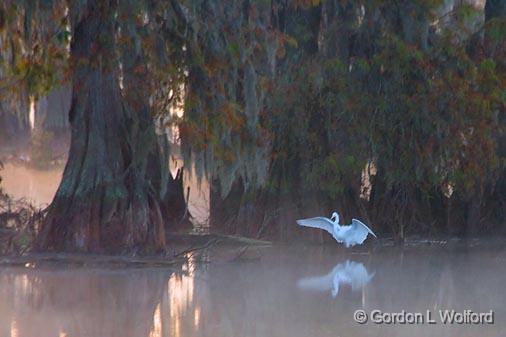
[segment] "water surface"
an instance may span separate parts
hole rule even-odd
[[[504,336],[506,312],[505,308],[506,256],[503,248],[486,249],[482,247],[444,249],[435,247],[360,249],[351,251],[332,246],[320,247],[293,246],[250,249],[237,260],[240,248],[219,248],[200,254],[189,255],[188,263],[181,268],[163,269],[76,268],[40,266],[36,268],[0,268],[0,337],[91,336],[295,336],[492,336]],[[425,312],[429,310],[436,316],[439,309],[470,310],[477,312],[493,310],[495,323],[482,325],[406,324],[359,324],[352,319],[356,309],[362,309],[369,313],[374,310],[385,312]],[[337,293],[333,282],[338,283]]]

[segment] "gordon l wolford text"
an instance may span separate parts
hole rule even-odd
[[[494,312],[491,310],[487,312],[474,312],[470,310],[459,311],[446,309],[444,310],[438,310],[437,314],[434,314],[431,310],[427,310],[425,313],[419,312],[410,312],[403,310],[399,312],[384,312],[380,310],[372,310],[370,313],[370,321],[377,324],[447,324],[494,324]]]

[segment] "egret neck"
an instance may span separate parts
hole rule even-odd
[[[339,219],[340,219],[338,214],[337,212],[333,212],[331,217],[331,221],[332,220],[334,225],[334,229],[340,228],[339,227]]]

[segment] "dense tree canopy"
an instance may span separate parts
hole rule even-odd
[[[7,1],[0,5],[1,102],[20,101],[19,95],[39,96],[67,77],[73,80],[73,104],[70,114],[74,140],[60,193],[77,179],[92,201],[76,208],[74,196],[59,204],[58,196],[51,206],[60,226],[82,213],[100,211],[95,234],[98,241],[109,233],[103,229],[128,215],[131,222],[145,224],[133,231],[114,227],[113,233],[123,233],[130,248],[145,244],[149,236],[161,247],[153,228],[160,228],[158,215],[185,203],[168,173],[166,155],[172,150],[155,136],[155,125],[177,127],[186,168],[195,167],[197,176],[211,181],[211,224],[218,230],[254,236],[270,235],[284,239],[294,236],[294,218],[339,208],[346,218],[357,213],[379,230],[402,238],[412,232],[461,234],[503,230],[506,205],[506,152],[504,135],[506,102],[506,8],[504,0],[489,0],[485,2],[422,0],[413,1],[275,0],[246,0],[227,2],[216,0],[126,1]],[[89,155],[93,158],[102,152],[103,159],[86,161],[87,139],[94,131],[105,142]],[[103,172],[95,182],[78,175],[91,172]],[[90,169],[71,169],[72,163],[85,161]],[[90,197],[104,192],[105,200]],[[118,189],[108,189],[119,180]],[[183,116],[172,113],[182,108]],[[21,83],[12,92],[12,83]]]

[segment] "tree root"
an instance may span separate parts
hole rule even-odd
[[[14,200],[0,191],[0,254],[22,254],[28,251],[32,248],[38,226],[45,212],[37,208],[32,205],[24,199]]]

